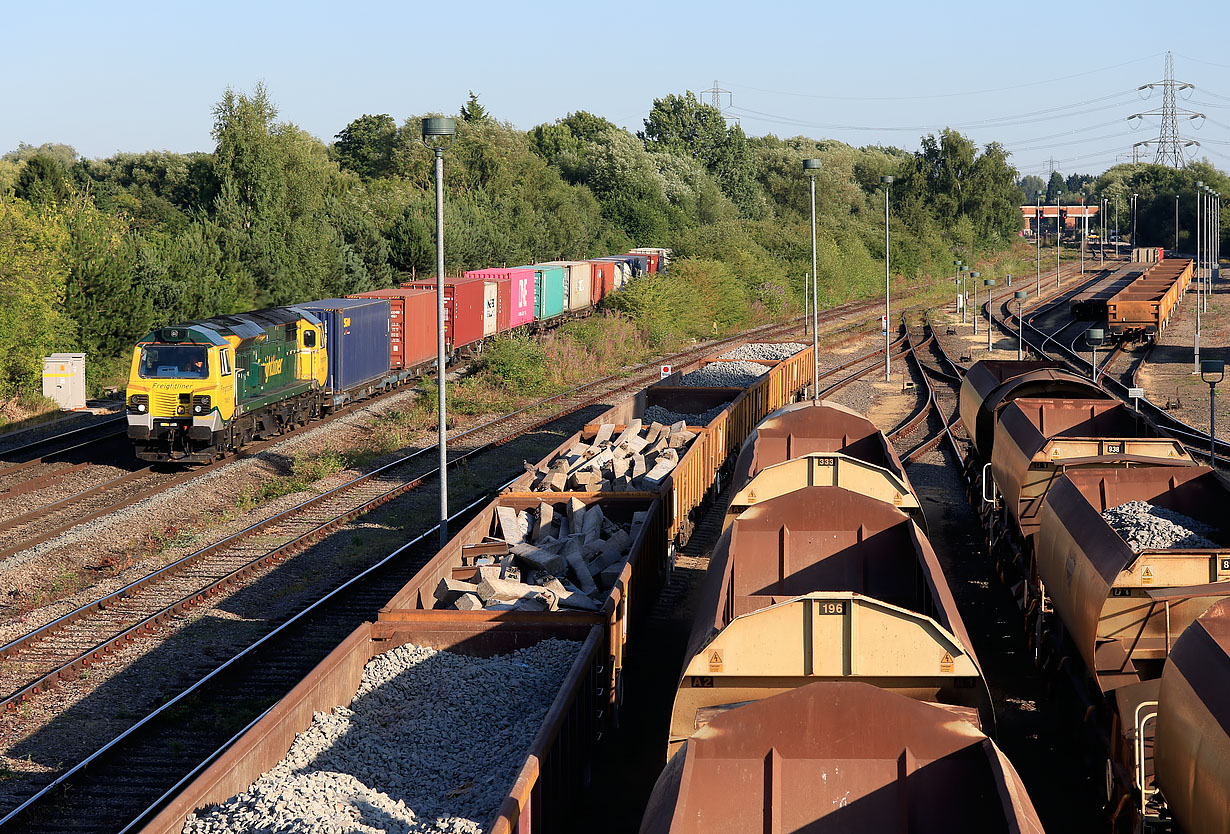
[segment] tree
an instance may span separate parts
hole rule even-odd
[[[52,156],[40,153],[28,158],[19,172],[14,185],[14,192],[17,197],[36,203],[47,202],[62,203],[69,195],[67,171],[63,164]]]
[[[465,122],[470,123],[483,122],[490,121],[490,117],[487,111],[479,102],[479,97],[470,89],[468,101],[461,109],[459,115]]]
[[[5,397],[38,390],[41,358],[49,353],[73,348],[76,332],[75,323],[62,312],[69,266],[66,257],[67,236],[59,206],[34,206],[21,199],[0,200],[0,396]]]
[[[746,216],[759,215],[759,193],[755,186],[752,168],[752,155],[745,135],[739,125],[728,128],[720,110],[699,101],[693,92],[689,91],[682,96],[671,94],[662,99],[655,99],[643,132],[638,134],[649,150],[693,157],[700,162],[715,178],[722,189],[735,203]]]
[[[1020,182],[1020,186],[1025,195],[1026,201],[1036,203],[1040,194],[1044,199],[1048,183],[1040,177],[1035,175],[1026,175]]]
[[[1065,180],[1059,172],[1052,172],[1047,185],[1046,197],[1046,201],[1053,203],[1058,198],[1062,196],[1065,190]]]
[[[336,135],[334,150],[341,165],[365,179],[388,176],[395,172],[394,160],[398,139],[396,123],[390,115],[384,114],[373,116],[365,114],[352,122]]]

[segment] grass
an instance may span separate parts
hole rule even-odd
[[[241,511],[246,511],[281,497],[302,491],[315,482],[341,471],[351,465],[350,457],[346,454],[327,448],[318,455],[296,454],[290,475],[272,477],[255,487],[246,487],[241,491],[236,503]]]

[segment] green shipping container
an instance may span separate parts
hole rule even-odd
[[[526,268],[535,269],[535,319],[540,320],[551,318],[562,314],[565,310],[565,283],[568,278],[567,269],[561,266],[531,266]]]

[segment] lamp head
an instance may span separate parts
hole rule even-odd
[[[1203,381],[1212,386],[1218,384],[1224,377],[1224,362],[1220,360],[1201,360],[1201,377]]]
[[[965,272],[970,272],[970,269],[968,265],[966,265],[962,264],[960,267],[960,271]],[[978,273],[974,273],[975,275]]]
[[[1085,336],[1086,342],[1093,347],[1101,346],[1105,340],[1105,334],[1103,329],[1099,328],[1092,328],[1085,331]]]
[[[1028,298],[1028,292],[1021,290],[1023,291],[1017,291],[1014,293],[1014,297],[1018,302],[1022,302]]]
[[[422,119],[422,140],[427,147],[434,149],[444,149],[452,146],[456,130],[455,118],[451,117],[428,117]]]
[[[984,279],[983,282],[984,286],[990,287],[995,286],[996,282],[994,279]]]
[[[974,279],[978,279],[981,275],[982,274],[978,271],[974,271],[970,272],[970,277]]]
[[[811,158],[802,160],[802,166],[804,175],[813,177],[819,175],[821,168],[821,160],[817,158]]]
[[[880,177],[880,182],[887,185],[891,185],[894,181],[894,177],[890,175],[885,175]]]

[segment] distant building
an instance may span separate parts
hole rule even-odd
[[[1057,210],[1063,210],[1065,218],[1063,227],[1068,230],[1072,230],[1076,228],[1078,220],[1088,217],[1090,221],[1099,213],[1099,205],[1083,205],[1078,204],[1067,206],[1063,205],[1059,206],[1042,204],[1041,209],[1043,217],[1043,232],[1053,232]],[[1038,209],[1037,205],[1023,205],[1020,210],[1027,222],[1025,234],[1032,237],[1036,231],[1036,220]]]

